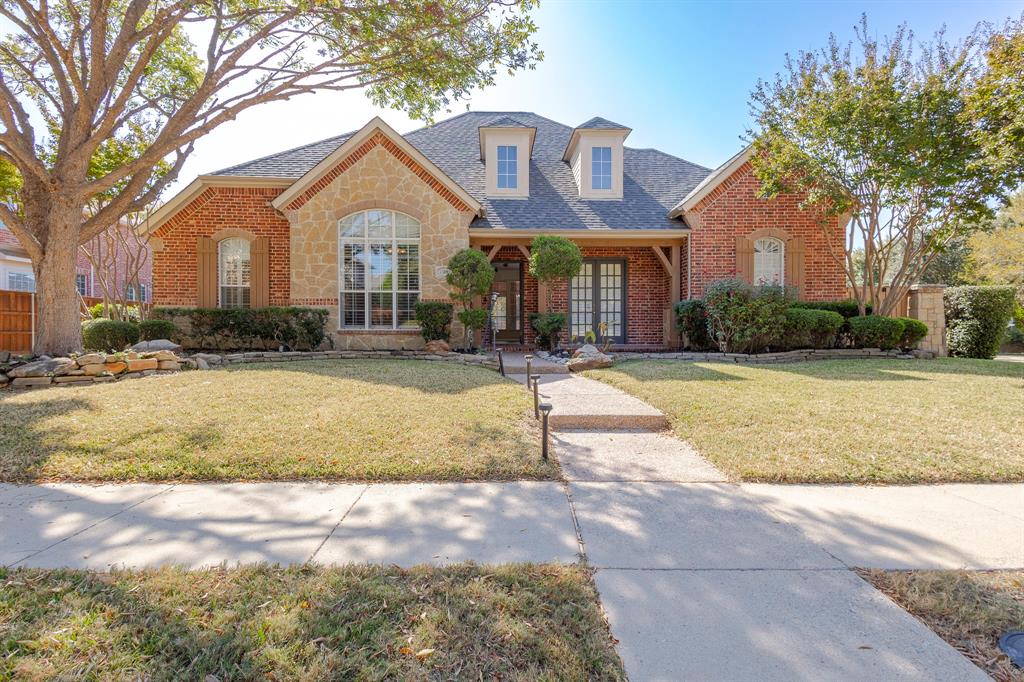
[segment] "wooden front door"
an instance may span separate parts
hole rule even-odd
[[[496,272],[491,292],[497,294],[492,309],[492,324],[495,331],[495,338],[498,343],[523,343],[523,306],[522,293],[523,287],[521,261],[496,261],[494,265]]]

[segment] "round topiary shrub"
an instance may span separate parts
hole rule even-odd
[[[82,331],[83,346],[86,351],[115,352],[124,350],[139,341],[139,329],[137,325],[131,322],[98,318],[83,322]]]
[[[156,319],[149,319],[138,324],[140,339],[144,341],[163,339],[170,340],[174,340],[178,333],[178,329],[174,323],[168,320]]]
[[[1015,289],[1011,286],[963,286],[947,288],[944,292],[948,350],[951,356],[990,359],[995,356],[1004,337],[1015,306]]]
[[[891,350],[899,347],[904,334],[905,324],[901,318],[894,318],[872,315],[852,318],[848,321],[854,347],[859,348],[878,348],[884,350]]]
[[[923,322],[914,318],[904,318],[897,318],[904,322],[904,332],[899,344],[900,348],[908,350],[916,348],[919,343],[927,334],[929,330],[928,326]]]

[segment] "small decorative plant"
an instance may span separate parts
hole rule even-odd
[[[447,283],[453,288],[450,295],[453,301],[461,304],[463,309],[457,315],[458,320],[463,324],[465,332],[465,349],[471,349],[473,332],[484,328],[487,322],[487,308],[471,308],[474,298],[484,296],[490,291],[495,275],[495,270],[485,254],[478,250],[466,248],[454,254],[448,263]]]
[[[529,267],[529,273],[541,283],[550,284],[568,280],[578,275],[582,266],[582,255],[577,245],[565,237],[546,235],[539,235],[532,240]],[[566,325],[568,317],[564,311],[552,311],[552,286],[547,288],[547,313],[539,313],[531,318],[531,322],[538,333],[538,343],[542,344],[542,338],[551,351],[557,347],[559,335]]]

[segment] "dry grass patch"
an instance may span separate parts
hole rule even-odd
[[[998,648],[998,638],[1008,630],[1024,630],[1024,571],[902,571],[860,570],[861,575],[916,617],[999,682],[1024,682],[1024,671],[1014,666]]]
[[[54,480],[415,480],[540,479],[557,477],[557,466],[541,462],[531,400],[522,387],[484,368],[413,360],[340,360],[241,365],[224,370],[184,373],[92,386],[0,394],[0,481]]]
[[[216,679],[382,679],[622,680],[624,676],[588,572],[577,566],[551,565],[478,566],[467,564],[442,568],[350,567],[251,567],[190,572],[177,569],[102,574],[82,571],[23,569],[0,572],[0,678],[137,680]]]
[[[703,455],[734,477],[748,481],[909,483],[952,481],[1024,481],[1024,451],[1021,447],[1020,426],[1024,421],[1024,366],[1016,363],[975,360],[940,359],[936,360],[842,360],[768,366],[652,361],[626,362],[609,369],[586,373],[647,401],[667,414],[677,435],[691,442]]]

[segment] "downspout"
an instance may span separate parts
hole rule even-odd
[[[691,247],[692,241],[692,232],[687,235],[687,300],[692,299],[692,256],[691,258],[692,251]]]

